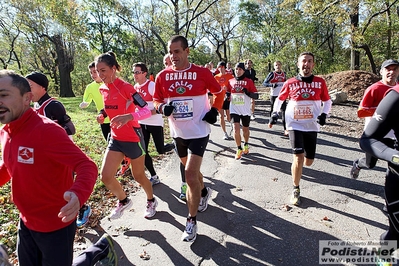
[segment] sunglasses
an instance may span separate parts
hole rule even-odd
[[[143,71],[132,71],[132,73],[137,75],[138,74],[142,74],[146,72]]]

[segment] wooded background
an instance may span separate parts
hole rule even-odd
[[[156,73],[163,69],[162,58],[167,52],[167,41],[172,35],[179,34],[188,37],[190,48],[190,61],[202,65],[211,61],[216,65],[218,61],[223,60],[233,64],[252,58],[260,83],[266,76],[276,59],[282,61],[284,70],[291,76],[297,73],[296,63],[298,55],[304,51],[312,51],[316,57],[315,74],[324,74],[353,69],[365,70],[378,74],[381,63],[388,58],[398,59],[399,19],[399,0],[360,0],[356,1],[342,0],[329,1],[319,0],[268,0],[250,1],[228,0],[85,0],[3,0],[0,9],[0,67],[13,70],[24,75],[32,71],[44,72],[51,80],[50,93],[65,97],[81,95],[86,85],[91,82],[87,66],[98,54],[113,50],[117,55],[117,59],[124,69],[121,74],[125,80],[132,82],[131,65],[139,61],[147,63],[150,72]]]

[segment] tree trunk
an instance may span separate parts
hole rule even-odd
[[[389,2],[385,2],[385,4],[387,8],[386,14],[388,30],[387,35],[387,58],[392,58],[392,25],[391,12],[389,6]]]
[[[369,59],[370,65],[371,68],[373,73],[377,75],[380,73],[377,73],[377,69],[374,61],[373,56],[369,47],[367,44],[363,44],[365,45],[358,46],[357,48],[361,48],[364,49],[366,54]]]
[[[350,14],[351,28],[352,34],[351,38],[352,43],[351,50],[351,70],[359,70],[360,68],[360,55],[359,51],[356,51],[355,48],[357,45],[355,39],[355,35],[358,29],[359,17],[359,4],[355,3],[351,11],[353,12]]]
[[[72,51],[71,47],[67,47],[61,35],[56,35],[52,38],[55,45],[57,57],[57,62],[59,73],[60,80],[59,89],[59,97],[76,97],[72,89],[72,84],[71,77],[70,73],[72,72],[74,67],[73,62],[73,56],[71,56]]]

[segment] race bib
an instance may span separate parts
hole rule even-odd
[[[244,105],[245,101],[244,103],[244,94],[232,94],[232,103],[235,105]]]
[[[313,105],[309,104],[311,105],[298,105],[294,107],[294,119],[300,120],[309,119],[313,119]]]
[[[175,108],[174,113],[173,111],[173,116],[175,120],[183,121],[184,120],[192,120],[193,118],[193,100],[191,99],[186,99],[184,100],[174,100],[172,103],[172,104]]]

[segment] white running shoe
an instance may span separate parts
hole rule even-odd
[[[223,138],[225,140],[229,140],[229,134],[228,136],[227,132],[225,132]]]
[[[151,182],[152,186],[156,185],[160,183],[160,179],[158,175],[156,175],[152,176],[149,180]]]
[[[301,204],[300,194],[300,190],[301,189],[297,188],[293,190],[290,201],[291,204],[298,206]]]
[[[144,215],[145,218],[149,218],[153,217],[156,213],[156,208],[158,204],[156,197],[153,202],[151,201],[147,201],[147,204],[146,209]]]
[[[212,191],[212,189],[208,187],[206,188],[207,190],[207,195],[205,197],[201,197],[200,202],[198,209],[199,212],[204,212],[207,208],[208,206],[208,202],[211,197]]]
[[[187,219],[186,226],[181,238],[182,241],[189,242],[194,242],[197,236],[197,232],[198,230],[196,222],[190,219]]]
[[[111,213],[109,217],[111,219],[117,219],[121,217],[123,215],[124,211],[130,209],[132,207],[133,203],[131,200],[131,199],[128,198],[128,200],[126,204],[124,206],[122,203],[118,202],[117,206]]]

